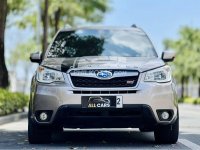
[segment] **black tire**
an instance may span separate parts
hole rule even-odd
[[[155,142],[159,144],[175,144],[177,142],[179,133],[179,118],[178,116],[176,120],[173,124],[167,125],[158,125],[154,131]]]
[[[30,113],[29,111],[28,120],[28,139],[30,144],[37,144],[50,143],[51,141],[51,130],[47,127],[43,126],[39,126],[32,121],[30,117]]]

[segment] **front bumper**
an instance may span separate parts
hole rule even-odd
[[[36,84],[35,92],[32,96],[31,104],[30,108],[32,113],[31,116],[33,120],[39,124],[59,124],[59,119],[63,125],[71,127],[75,127],[75,124],[81,125],[86,125],[88,121],[89,123],[88,127],[93,127],[96,123],[96,125],[101,124],[101,127],[142,127],[142,125],[149,124],[155,125],[156,123],[161,124],[171,124],[177,117],[178,106],[176,97],[176,93],[174,85],[172,82],[164,83],[151,83],[141,82],[138,86],[134,88],[117,88],[101,89],[103,91],[107,91],[111,90],[113,91],[134,90],[134,93],[118,94],[85,94],[83,96],[115,96],[119,95],[123,97],[123,108],[116,108],[112,110],[119,114],[123,114],[123,111],[130,111],[140,110],[140,117],[134,114],[130,115],[125,114],[120,116],[114,116],[109,114],[110,110],[94,110],[105,115],[94,116],[88,115],[76,116],[70,117],[69,114],[75,110],[90,112],[91,110],[81,108],[81,97],[83,94],[77,94],[73,91],[80,90],[98,91],[99,89],[86,89],[88,88],[80,89],[75,89],[70,86],[65,84],[61,85],[48,85],[37,83]],[[51,117],[48,122],[39,122],[36,116],[37,112],[42,110],[48,110],[52,111]],[[170,110],[174,113],[170,120],[164,121],[160,120],[157,111],[162,110]],[[146,123],[146,120],[151,120],[150,123]],[[150,117],[147,114],[143,112],[149,112]],[[76,122],[70,125],[69,122]],[[68,116],[67,118],[59,116]],[[71,107],[75,105],[75,108]],[[89,114],[96,113],[93,112]],[[64,114],[62,113],[64,110]]]

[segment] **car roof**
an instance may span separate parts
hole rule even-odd
[[[68,26],[60,30],[59,31],[59,32],[62,31],[60,32],[65,31],[80,30],[91,30],[89,29],[94,30],[130,30],[143,33],[145,32],[140,28],[135,26],[126,27],[114,26],[87,26],[71,27]]]

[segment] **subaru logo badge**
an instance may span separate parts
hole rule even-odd
[[[100,79],[110,79],[112,76],[112,72],[108,71],[100,71],[97,73],[97,77]]]

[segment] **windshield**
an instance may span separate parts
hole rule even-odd
[[[111,56],[132,57],[157,57],[157,55],[151,43],[146,35],[142,32],[138,30],[123,29],[119,30],[91,29],[85,29],[83,30],[79,29],[81,30],[69,31],[63,31],[58,34],[48,52],[47,53],[47,58],[59,58],[72,57],[95,56]]]

